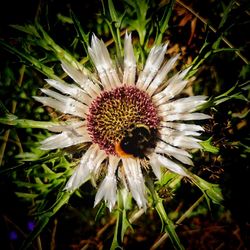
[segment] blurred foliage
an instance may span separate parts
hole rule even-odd
[[[1,126],[0,131],[0,193],[4,203],[1,208],[1,219],[3,240],[0,244],[7,249],[19,249],[21,245],[25,248],[38,249],[97,249],[118,248],[123,245],[125,249],[132,247],[159,249],[171,248],[204,249],[236,249],[242,247],[249,248],[249,237],[250,207],[248,195],[250,174],[249,157],[249,136],[248,132],[250,67],[248,63],[250,39],[249,24],[249,1],[156,1],[108,0],[79,3],[68,0],[61,2],[57,0],[20,3],[7,2],[6,12],[1,13],[1,32],[0,119]],[[65,77],[60,67],[60,60],[91,68],[87,53],[87,49],[92,33],[102,38],[118,61],[122,58],[122,37],[126,30],[132,31],[136,55],[141,68],[151,47],[169,41],[168,57],[181,52],[176,71],[192,63],[189,76],[192,80],[184,95],[204,94],[210,97],[209,102],[201,108],[211,114],[213,118],[205,126],[203,152],[197,151],[193,152],[195,165],[191,170],[194,176],[189,181],[166,171],[160,182],[148,183],[150,194],[150,209],[145,213],[134,206],[131,197],[119,192],[118,209],[110,214],[103,204],[93,209],[93,203],[95,192],[89,183],[84,184],[72,197],[63,190],[64,185],[79,160],[81,149],[66,151],[45,152],[39,149],[39,142],[50,134],[43,130],[48,124],[57,122],[57,114],[49,108],[42,107],[31,98],[39,93],[39,88],[44,85],[44,78],[60,79]],[[30,230],[27,226],[30,221],[36,224],[35,230]],[[124,195],[129,202],[124,204]]]

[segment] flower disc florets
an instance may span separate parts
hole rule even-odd
[[[116,155],[115,148],[115,143],[121,140],[125,135],[127,130],[134,124],[143,124],[152,129],[156,130],[159,124],[160,119],[157,115],[157,112],[149,96],[144,92],[133,86],[122,86],[109,91],[103,91],[91,104],[87,118],[87,125],[88,131],[94,143],[98,144],[101,149],[105,150],[106,153]]]

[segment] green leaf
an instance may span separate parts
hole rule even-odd
[[[118,21],[118,15],[115,8],[112,0],[108,0],[108,6],[109,12],[112,22],[117,23]]]
[[[134,19],[128,19],[127,21],[129,25],[132,29],[136,30],[139,36],[140,45],[143,46],[145,42],[145,38],[148,30],[147,28],[147,24],[148,24],[150,20],[147,16],[148,11],[149,7],[148,1],[142,0],[140,1],[126,0],[126,4],[127,2],[132,8],[132,13],[136,13],[136,18]]]
[[[35,165],[36,164],[40,164],[44,163],[48,161],[53,161],[51,160],[57,159],[62,157],[63,159],[64,152],[60,150],[59,150],[56,152],[49,152],[49,153],[43,150],[38,149],[40,148],[34,148],[38,150],[35,151],[35,153],[21,153],[16,156],[16,158],[23,162],[31,162]],[[41,153],[37,152],[40,151]]]
[[[184,248],[181,243],[179,238],[175,230],[175,226],[172,220],[168,219],[170,218],[168,217],[162,202],[162,198],[161,200],[158,196],[158,200],[156,204],[155,208],[159,215],[163,224],[164,231],[168,233],[171,241],[176,250],[177,249],[183,250]]]
[[[35,68],[42,73],[51,79],[60,80],[60,78],[54,74],[54,72],[52,68],[45,65],[41,63],[38,59],[34,57],[30,54],[23,52],[20,51],[13,46],[10,45],[0,40],[0,44],[4,49],[26,61],[27,62],[29,62],[31,66]]]
[[[218,105],[224,102],[228,101],[232,99],[239,99],[248,102],[248,99],[242,94],[242,90],[241,92],[239,87],[238,89],[238,81],[236,84],[224,93],[214,98],[215,99],[211,101],[213,101],[215,105]],[[237,91],[236,93],[234,92]]]
[[[52,186],[51,182],[50,184],[46,184],[44,183],[40,184],[36,183],[38,184],[28,182],[20,181],[14,181],[15,184],[19,187],[34,188],[41,191],[44,190],[45,190]]]
[[[15,115],[9,114],[2,118],[0,116],[0,124],[8,125],[11,126],[15,126],[19,128],[35,128],[48,129],[48,127],[57,125],[61,125],[64,124],[60,122],[42,121],[38,121],[26,119],[18,119]]]
[[[87,33],[84,32],[79,20],[77,18],[75,14],[71,11],[70,13],[74,24],[74,26],[78,35],[79,36],[84,48],[86,54],[88,55],[89,38],[89,34],[90,34],[89,32]]]
[[[202,146],[204,151],[210,152],[214,154],[218,154],[219,152],[219,148],[216,147],[211,144],[212,140],[212,137],[210,137],[210,138],[204,141],[200,142],[201,146]]]
[[[240,73],[240,77],[242,77],[245,81],[248,77],[249,79],[250,73],[250,64],[245,64],[247,65],[243,65],[241,70]],[[248,87],[249,89],[249,84]]]
[[[178,176],[174,173],[169,171],[165,172],[164,173],[159,181],[155,182],[161,186],[164,186],[168,184],[176,178]]]
[[[42,27],[39,23],[36,23],[36,28],[40,35],[41,35],[41,39],[37,42],[44,42],[42,43],[46,46],[42,46],[42,44],[40,44],[44,49],[51,51],[53,51],[57,58],[62,61],[65,61],[71,64],[71,65],[75,65],[80,68],[81,68],[81,64],[76,60],[74,56],[73,56],[68,52],[62,48],[57,44],[54,41],[49,35]],[[39,43],[37,44],[39,45]]]
[[[29,200],[31,200],[37,197],[38,197],[39,194],[30,193],[16,192],[14,193],[18,196],[17,197]]]
[[[218,184],[213,184],[204,180],[196,175],[191,173],[188,174],[190,174],[190,178],[193,183],[200,188],[200,190],[216,204],[222,204],[223,200],[224,200],[221,189],[220,188]]]
[[[101,205],[100,205],[95,217],[95,221],[97,221],[104,215],[104,211],[106,208],[105,202],[101,202]]]
[[[120,249],[122,249],[122,244],[124,236],[128,228],[131,228],[132,230],[132,226],[129,221],[127,217],[127,213],[125,208],[121,209],[123,210],[118,209],[117,212],[117,219],[115,231],[111,247],[111,250]]]
[[[158,25],[159,25],[159,28],[160,34],[157,35],[155,39],[155,43],[156,45],[160,45],[162,42],[163,36],[168,28],[169,24],[169,22],[172,12],[175,1],[176,0],[170,0],[166,7],[165,7],[163,15]]]
[[[72,24],[73,24],[73,21],[70,17],[62,15],[63,14],[59,13],[57,15],[58,20],[62,21],[60,22],[67,24],[65,23]]]
[[[221,29],[225,24],[232,9],[234,4],[235,4],[235,0],[231,0],[227,7],[224,9],[222,18],[219,25],[219,29]]]
[[[117,195],[118,197],[118,207],[115,214],[116,214],[117,221],[116,219],[116,225],[112,243],[110,248],[111,250],[122,249],[122,244],[125,233],[129,227],[132,229],[132,226],[129,221],[127,217],[126,199],[124,202],[123,199],[124,197],[121,190],[119,190]]]
[[[38,38],[40,37],[39,32],[38,34],[37,30],[34,25],[30,25],[31,24],[27,25],[23,25],[25,26],[19,25],[11,25],[9,26],[15,29],[30,35],[34,36]]]
[[[175,230],[175,226],[173,222],[168,216],[163,205],[163,201],[155,190],[154,184],[153,184],[151,179],[148,178],[147,181],[149,190],[150,190],[153,199],[154,205],[154,206],[162,222],[162,229],[168,234],[173,245],[175,249],[183,250],[184,248],[181,243],[179,238]]]

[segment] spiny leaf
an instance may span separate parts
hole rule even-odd
[[[111,250],[122,249],[122,244],[125,233],[129,227],[132,229],[132,226],[129,221],[127,217],[127,208],[126,204],[127,202],[123,200],[124,197],[121,190],[119,190],[117,195],[118,199],[118,207],[116,211],[116,218],[117,218],[115,230],[112,243],[111,246]]]
[[[48,67],[40,62],[38,59],[27,53],[23,52],[22,52],[14,47],[0,40],[0,44],[4,49],[13,54],[16,56],[20,57],[23,60],[30,63],[31,67],[32,66],[45,75],[51,79],[60,80],[60,78],[54,74],[54,72],[52,68]]]
[[[41,183],[43,184],[33,183],[21,181],[14,181],[15,184],[20,187],[32,188],[40,190],[45,190],[52,186],[52,183]]]
[[[222,204],[222,203],[224,199],[222,195],[222,192],[218,184],[213,184],[204,180],[196,175],[191,173],[190,174],[190,178],[193,183],[200,188],[201,191],[207,196],[216,204]]]
[[[74,26],[78,35],[79,36],[84,48],[86,54],[88,54],[88,49],[87,49],[89,45],[89,34],[91,33],[85,33],[81,25],[79,20],[77,18],[75,14],[71,11],[70,13],[74,24]]]
[[[117,23],[118,21],[118,16],[117,12],[115,8],[112,0],[108,0],[108,4],[109,12],[112,22]]]
[[[8,125],[11,126],[15,126],[19,128],[39,128],[46,129],[51,126],[58,125],[59,125],[59,122],[54,122],[48,121],[50,122],[44,121],[38,121],[26,119],[18,119],[15,115],[9,114],[2,118],[0,116],[0,124]]]
[[[34,25],[28,24],[23,26],[21,25],[11,25],[9,26],[15,29],[30,35],[34,36],[38,38],[40,38],[40,36],[38,32],[37,31],[37,30]]]
[[[175,1],[176,0],[170,0],[170,1],[167,6],[166,6],[162,17],[159,23],[159,28],[160,34],[157,35],[155,39],[155,43],[156,45],[160,45],[162,42],[163,36],[168,28],[169,24],[169,22],[172,12]]]
[[[176,178],[178,178],[180,177],[176,174],[172,172],[168,171],[164,173],[159,181],[155,182],[161,186],[169,185],[172,182],[176,180]]]
[[[106,208],[105,202],[101,202],[98,210],[95,217],[95,221],[97,221],[104,215],[104,211]]]
[[[147,185],[151,193],[153,199],[154,205],[155,208],[162,222],[162,229],[169,234],[170,239],[175,249],[183,250],[184,249],[177,234],[175,230],[175,226],[173,222],[168,216],[163,205],[163,201],[155,190],[154,186],[151,179],[150,181],[149,177],[147,180],[148,185]]]
[[[216,147],[211,144],[212,140],[212,137],[208,138],[207,140],[200,142],[201,146],[203,147],[204,151],[210,152],[214,154],[218,154],[219,152],[219,148]]]
[[[14,193],[18,196],[16,197],[22,198],[27,200],[31,200],[37,197],[38,195],[39,194],[30,193],[16,192]]]

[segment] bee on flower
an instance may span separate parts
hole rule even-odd
[[[98,187],[94,204],[97,205],[103,198],[110,211],[114,208],[117,198],[117,189],[122,187],[131,193],[139,208],[147,209],[147,190],[144,177],[144,168],[151,169],[155,176],[160,180],[163,167],[182,176],[189,177],[189,173],[183,165],[193,165],[190,154],[188,150],[201,148],[198,137],[204,129],[200,126],[186,121],[200,120],[211,118],[207,114],[194,112],[198,106],[206,102],[206,96],[192,96],[178,99],[174,98],[184,89],[188,82],[185,78],[190,68],[184,70],[169,78],[169,73],[178,59],[178,55],[167,61],[164,58],[167,49],[167,45],[156,46],[151,49],[142,72],[138,72],[137,65],[133,49],[131,34],[126,34],[124,40],[124,58],[122,71],[114,64],[103,41],[93,35],[88,51],[98,74],[98,78],[85,70],[68,63],[62,62],[62,68],[75,83],[70,84],[63,81],[49,79],[45,80],[55,90],[47,89],[41,89],[46,96],[35,97],[36,100],[68,116],[67,122],[47,128],[51,131],[57,133],[41,142],[41,149],[50,150],[70,147],[74,145],[84,145],[88,148],[83,154],[78,165],[66,184],[65,190],[73,192],[85,182],[91,178],[97,180],[101,174],[104,178]]]

